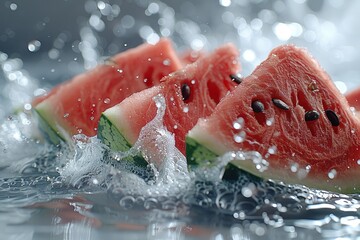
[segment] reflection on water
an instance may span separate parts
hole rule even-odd
[[[241,49],[242,75],[249,74],[258,63],[278,44],[291,42],[308,48],[331,75],[341,91],[360,85],[360,73],[354,63],[359,60],[359,35],[356,31],[358,3],[346,4],[342,1],[265,1],[229,0],[168,3],[140,1],[89,1],[84,4],[73,4],[74,8],[81,16],[72,21],[73,30],[59,30],[50,34],[50,26],[56,21],[50,16],[44,16],[32,26],[39,35],[25,43],[25,53],[13,46],[21,43],[22,31],[15,32],[17,22],[0,35],[0,40],[7,48],[0,51],[0,121],[0,226],[3,239],[215,239],[288,239],[351,238],[359,235],[360,224],[359,215],[360,195],[344,195],[310,189],[303,186],[289,186],[269,181],[265,182],[243,172],[230,181],[219,181],[220,167],[196,174],[182,171],[183,165],[172,165],[175,159],[181,163],[181,157],[174,152],[165,156],[168,166],[159,169],[152,167],[144,173],[152,176],[146,178],[128,166],[111,166],[108,162],[120,156],[104,154],[104,149],[97,139],[87,139],[71,146],[51,146],[42,139],[31,116],[30,100],[35,96],[42,95],[56,83],[103,60],[102,56],[111,55],[139,44],[143,41],[155,42],[161,37],[171,37],[179,51],[190,47],[195,50],[209,50],[226,41],[232,41]],[[6,3],[0,7],[6,16],[18,16],[26,3]],[[171,136],[162,130],[162,139],[171,142]],[[40,33],[47,33],[44,39]]]

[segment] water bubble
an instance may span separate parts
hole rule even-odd
[[[219,0],[219,4],[224,7],[229,7],[231,4],[231,0]]]
[[[163,61],[163,65],[168,66],[172,65],[171,64],[171,63],[170,59],[166,59]]]
[[[245,122],[243,118],[241,117],[237,119],[233,122],[233,128],[239,130],[237,129],[241,129],[244,125],[244,121]]]
[[[360,159],[358,159],[357,162],[358,165],[360,165]]]
[[[248,187],[244,187],[241,189],[241,193],[242,193],[244,197],[248,198],[252,196],[253,194],[253,189],[247,186]]]
[[[105,98],[103,102],[106,104],[109,104],[111,100],[109,99],[111,98]]]
[[[54,60],[58,58],[60,54],[59,50],[54,48],[50,49],[52,50],[49,50],[48,54],[49,58]]]
[[[35,52],[39,50],[41,46],[41,42],[37,40],[32,40],[34,41],[30,41],[28,44],[28,50],[31,52]]]
[[[295,172],[294,173],[298,171],[299,166],[298,163],[294,163],[292,164],[291,164],[290,168],[291,172]]]
[[[240,143],[244,141],[246,136],[246,132],[245,131],[241,131],[240,133],[234,135],[234,141],[238,143]]]
[[[277,148],[274,144],[274,146],[269,147],[268,152],[270,154],[275,154],[277,150]]]
[[[11,3],[10,6],[9,6],[12,11],[18,10],[17,9],[18,7],[16,3]]]
[[[196,82],[196,80],[194,78],[192,81],[191,79],[191,84],[193,84],[193,86]]]
[[[184,114],[185,113],[188,113],[189,109],[188,105],[187,107],[186,105],[183,109]]]
[[[69,117],[70,114],[69,113],[65,113],[63,117],[65,118]]]
[[[30,103],[26,103],[25,105],[24,103],[24,109],[28,111],[32,109],[32,105]]]
[[[266,125],[269,126],[270,126],[274,123],[275,119],[272,117],[266,120]]]
[[[152,4],[151,2],[146,10],[146,14],[149,15],[155,14],[159,12],[160,9],[159,4],[158,4],[154,2],[152,2]]]
[[[336,177],[337,173],[338,172],[334,169],[330,170],[330,172],[328,173],[328,177],[331,179],[334,179]]]

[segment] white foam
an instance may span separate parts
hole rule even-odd
[[[30,116],[20,112],[17,116],[13,116],[4,121],[0,126],[0,168],[7,168],[11,172],[21,172],[28,164],[32,162],[40,155],[45,151],[47,151],[48,146],[43,144],[39,144],[39,141],[33,139],[35,132],[33,131],[34,127],[32,122]]]
[[[80,186],[85,183],[99,184],[104,182],[106,177],[110,170],[110,166],[106,165],[103,160],[104,154],[104,147],[96,137],[88,138],[83,135],[76,135],[74,138],[75,142],[74,149],[74,155],[69,158],[69,156],[65,154],[62,161],[66,162],[64,167],[60,168],[59,172],[63,180],[67,183],[74,186]],[[63,151],[70,151],[66,147]]]

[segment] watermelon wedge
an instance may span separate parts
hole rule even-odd
[[[176,147],[183,153],[185,153],[185,135],[195,124],[200,117],[204,117],[210,114],[218,103],[229,91],[234,89],[238,84],[229,76],[239,71],[238,59],[238,52],[234,45],[228,44],[219,48],[212,53],[204,57],[199,58],[195,63],[187,65],[186,67],[163,78],[161,84],[132,95],[119,104],[106,110],[101,117],[98,129],[98,135],[101,140],[113,150],[124,151],[128,149],[135,143],[139,136],[141,129],[156,116],[157,109],[153,97],[161,94],[165,98],[166,108],[163,122],[168,131],[174,133]]]
[[[190,169],[209,162],[207,161],[230,151],[256,151],[262,155],[262,159],[268,163],[267,169],[261,172],[257,168],[257,163],[250,160],[234,160],[230,164],[262,178],[278,180],[288,183],[302,184],[315,188],[348,193],[360,191],[360,181],[358,177],[360,173],[360,133],[360,121],[351,111],[346,99],[337,89],[330,78],[313,58],[304,50],[291,45],[285,45],[274,49],[265,61],[257,67],[251,75],[245,78],[239,86],[221,101],[210,116],[204,119],[200,119],[187,135],[187,158]]]
[[[45,96],[37,98],[32,103],[36,112],[39,117],[40,126],[48,136],[53,143],[58,143],[60,139],[65,140],[69,139],[73,135],[81,133],[91,137],[97,134],[97,126],[102,112],[120,102],[131,94],[153,86],[160,83],[160,79],[168,74],[181,68],[181,63],[171,45],[170,41],[166,39],[161,39],[156,45],[144,44],[136,48],[120,53],[92,70],[77,76],[72,79],[56,87]]]

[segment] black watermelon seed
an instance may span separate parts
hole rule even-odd
[[[257,100],[256,100],[252,102],[251,106],[254,112],[259,113],[264,111],[264,107],[263,103]]]
[[[272,99],[272,101],[276,107],[277,107],[284,110],[289,110],[289,107],[286,103],[279,99],[274,99],[276,98]]]
[[[185,100],[189,99],[190,95],[190,89],[189,85],[185,84],[184,83],[181,87],[181,93],[184,101],[187,101]]]
[[[334,111],[330,110],[326,110],[325,113],[329,121],[331,122],[332,126],[339,126],[340,122],[339,123],[339,119],[337,115]]]
[[[238,84],[240,84],[241,83],[243,79],[238,76],[234,74],[230,74],[230,77],[232,81]]]
[[[320,115],[316,110],[309,110],[311,111],[307,111],[305,114],[305,121],[313,121],[319,119]]]

